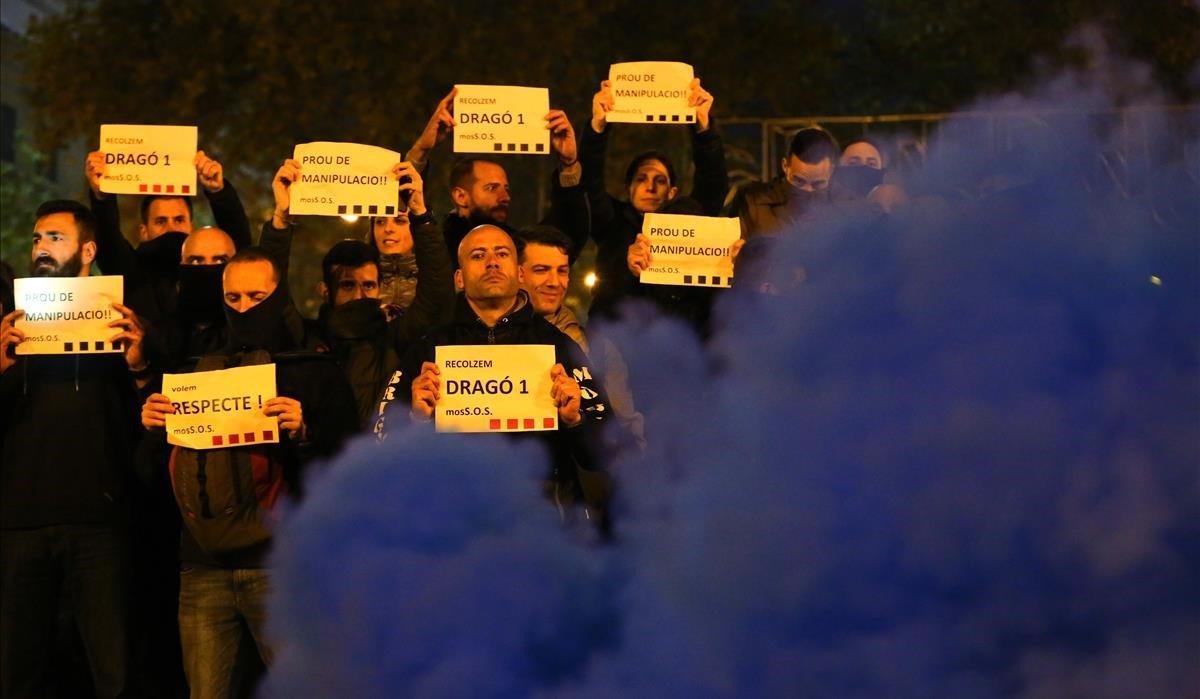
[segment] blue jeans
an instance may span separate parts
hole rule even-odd
[[[105,525],[59,525],[0,532],[0,697],[48,697],[54,673],[61,669],[50,667],[60,600],[68,600],[86,652],[97,697],[123,697],[129,693],[130,637],[128,618],[129,542],[125,528]]]
[[[252,640],[264,664],[269,665],[272,659],[271,648],[264,635],[266,618],[266,600],[269,588],[269,572],[265,569],[220,569],[184,564],[180,574],[179,622],[184,665],[192,699],[227,699],[236,695],[243,668],[238,667],[238,651],[242,643]]]

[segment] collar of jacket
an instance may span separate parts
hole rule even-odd
[[[785,178],[781,177],[776,177],[770,184],[764,193],[765,203],[771,207],[786,206],[789,200],[788,194],[790,186]]]
[[[518,289],[515,305],[493,326],[498,331],[505,327],[528,324],[534,316],[533,308],[524,289]],[[455,323],[467,325],[478,328],[486,329],[487,327],[471,307],[465,296],[460,293],[457,300]]]

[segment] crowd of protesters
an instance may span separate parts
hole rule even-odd
[[[272,513],[284,499],[302,498],[306,470],[324,462],[358,433],[384,440],[407,425],[431,421],[442,392],[434,349],[445,345],[534,344],[553,346],[555,361],[549,378],[559,429],[511,436],[543,442],[550,457],[543,492],[568,526],[595,527],[602,540],[614,536],[610,501],[618,486],[606,467],[624,450],[640,450],[649,441],[621,355],[598,327],[633,297],[688,322],[700,337],[708,336],[714,299],[727,290],[638,283],[652,256],[641,222],[649,212],[737,216],[744,236],[733,247],[738,284],[771,294],[771,240],[794,233],[809,217],[841,207],[869,216],[887,216],[907,195],[889,179],[886,148],[865,138],[841,146],[818,125],[797,131],[773,181],[748,185],[731,197],[725,154],[710,94],[695,80],[690,89],[692,152],[692,188],[682,192],[678,165],[660,151],[645,152],[624,165],[624,197],[613,197],[604,187],[612,98],[607,81],[600,85],[580,137],[565,113],[555,109],[545,117],[556,167],[549,212],[541,222],[511,222],[508,178],[502,163],[478,156],[455,162],[447,185],[455,209],[439,219],[426,205],[428,163],[454,126],[451,92],[394,170],[401,201],[398,215],[371,219],[364,238],[333,244],[320,263],[322,304],[315,319],[302,317],[289,294],[287,281],[295,219],[290,212],[289,185],[300,177],[301,163],[285,159],[272,180],[275,209],[253,245],[251,224],[223,165],[199,151],[194,159],[197,177],[217,225],[196,229],[190,197],[143,196],[134,247],[123,231],[116,196],[102,192],[104,153],[92,152],[84,164],[91,202],[47,201],[34,216],[29,277],[81,277],[101,270],[124,279],[124,304],[115,304],[112,341],[124,343],[123,354],[28,356],[13,353],[25,337],[16,324],[10,275],[5,281],[0,359],[2,620],[0,669],[3,697],[52,697],[63,682],[63,632],[78,639],[95,695],[225,697],[243,694],[279,650],[265,632]],[[161,390],[162,375],[274,363],[278,394],[263,409],[279,423],[280,443],[199,451],[167,443],[163,425],[174,409]],[[596,245],[596,277],[586,330],[565,300],[574,262],[589,240]]]

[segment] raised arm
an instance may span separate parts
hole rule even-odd
[[[275,206],[272,218],[264,222],[258,244],[275,262],[280,271],[280,284],[286,284],[290,262],[290,254],[295,225],[290,215],[290,196],[288,186],[299,178],[300,165],[297,161],[290,159],[284,161],[274,176],[272,183]]]
[[[454,312],[455,294],[452,277],[452,266],[442,235],[434,218],[427,210],[423,194],[423,180],[414,164],[408,161],[397,164],[396,175],[401,178],[408,177],[409,181],[400,183],[400,190],[409,192],[409,217],[417,269],[416,295],[407,311],[393,322],[393,338],[398,356],[402,356],[408,345],[430,328],[450,320]]]
[[[195,163],[199,181],[211,208],[216,225],[228,234],[234,242],[235,248],[239,250],[252,244],[250,225],[243,206],[236,191],[230,182],[224,178],[223,167],[220,162],[207,156],[203,151],[197,151]]]
[[[719,216],[724,207],[729,188],[729,181],[723,143],[711,118],[713,96],[701,87],[699,78],[692,80],[688,102],[697,108],[697,120],[693,128],[693,156],[695,171],[692,197],[700,203],[706,216]]]
[[[591,214],[586,190],[582,183],[582,171],[574,129],[565,113],[560,110],[552,110],[547,116],[547,128],[552,131],[551,145],[558,158],[559,164],[552,176],[551,199],[550,211],[544,222],[559,228],[569,237],[572,243],[571,259],[574,259],[586,244],[591,231]]]
[[[92,151],[85,160],[85,172],[89,186],[89,198],[92,212],[96,218],[97,228],[95,232],[97,248],[96,262],[104,273],[109,275],[138,276],[138,266],[133,247],[120,231],[120,215],[116,195],[100,192],[100,183],[106,169],[103,151]]]
[[[616,217],[615,203],[605,188],[605,168],[608,137],[606,115],[612,108],[613,102],[608,80],[602,82],[600,88],[593,98],[592,118],[581,139],[579,157],[582,168],[581,176],[591,214],[590,227],[591,236],[598,244],[608,237]]]

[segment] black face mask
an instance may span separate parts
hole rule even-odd
[[[181,313],[187,320],[201,322],[219,322],[224,320],[224,308],[222,282],[222,276],[226,265],[222,263],[213,265],[180,265],[179,270],[178,293],[178,305]]]
[[[334,339],[362,339],[376,336],[386,326],[386,318],[379,304],[379,299],[363,298],[332,307],[327,304],[321,308],[320,319],[327,331]]]
[[[285,289],[279,287],[263,301],[244,312],[239,312],[228,306],[223,304],[226,321],[228,325],[228,348],[235,351],[248,348],[265,350],[273,353],[294,348],[296,344],[285,320],[285,311],[290,305],[290,299]]]
[[[788,206],[798,215],[802,215],[817,207],[829,202],[830,198],[828,189],[813,191],[808,191],[797,188],[793,186],[788,193]]]
[[[864,165],[850,165],[838,168],[833,177],[834,182],[860,197],[866,197],[870,191],[883,182],[884,171]]]
[[[135,249],[135,254],[140,265],[144,268],[152,269],[156,271],[170,271],[180,266],[182,246],[187,237],[186,233],[175,231],[168,231],[151,240],[143,242]]]

